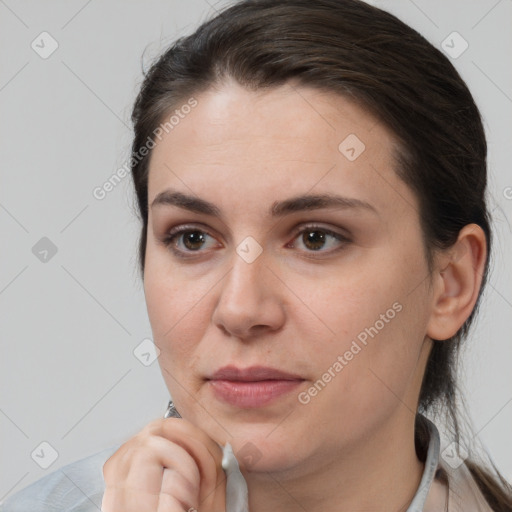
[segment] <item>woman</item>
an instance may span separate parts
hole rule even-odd
[[[486,201],[486,142],[480,114],[466,86],[448,59],[415,31],[390,14],[357,0],[244,0],[230,7],[170,47],[148,71],[135,104],[132,172],[142,224],[139,257],[148,311],[162,372],[175,406],[116,450],[102,468],[105,486],[99,495],[103,512],[152,510],[218,512],[283,510],[512,511],[511,487],[500,475],[468,457],[460,436],[456,405],[456,356],[474,318],[488,273],[491,237]],[[438,428],[427,416],[440,418],[439,428],[452,433],[453,442],[441,452]]]

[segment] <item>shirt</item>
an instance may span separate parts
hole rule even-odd
[[[49,474],[13,495],[0,505],[0,512],[97,512],[101,510],[102,497],[105,489],[102,470],[104,464],[110,456],[114,454],[121,445],[117,445],[67,465]],[[424,469],[420,483],[407,512],[492,512],[466,465],[448,464],[440,458],[440,437],[436,425],[428,420],[430,435]],[[222,464],[227,476],[226,512],[248,512],[247,487],[229,443],[223,449],[224,458]]]

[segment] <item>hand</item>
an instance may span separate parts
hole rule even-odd
[[[106,486],[101,508],[103,512],[225,512],[226,486],[226,476],[222,467],[222,448],[201,430],[184,418],[167,418],[153,421],[144,427],[142,431],[121,446],[106,462],[103,467],[103,475]]]

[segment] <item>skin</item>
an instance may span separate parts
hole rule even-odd
[[[392,154],[395,138],[381,123],[348,99],[291,83],[266,91],[251,92],[229,81],[197,96],[198,105],[156,144],[151,156],[148,193],[149,205],[162,190],[170,188],[214,203],[221,211],[220,217],[194,213],[174,205],[159,205],[149,209],[144,285],[147,307],[163,377],[182,417],[218,445],[230,442],[236,455],[252,450],[253,460],[238,458],[249,488],[250,512],[274,510],[405,510],[416,491],[424,468],[414,450],[414,420],[422,377],[433,339],[446,339],[455,333],[472,311],[478,294],[485,257],[485,235],[475,224],[464,227],[453,250],[436,253],[435,271],[429,274],[423,250],[417,197],[395,174]],[[239,408],[217,399],[205,377],[229,363],[243,368],[262,364],[300,375],[304,380],[296,390],[261,408]],[[335,193],[368,202],[377,210],[328,208],[290,213],[278,219],[267,214],[274,202],[305,194]],[[307,403],[300,403],[297,394],[307,392],[349,348],[359,333],[374,325],[395,303],[401,307],[350,361]],[[167,247],[163,241],[172,228],[185,225],[204,234],[206,241],[186,246],[183,234]],[[249,235],[259,243],[263,252],[250,264],[237,254],[236,247]],[[365,150],[352,162],[337,147],[351,133],[365,143]],[[327,234],[319,250],[313,250],[305,235],[328,228],[347,238],[344,243]],[[170,247],[192,257],[180,259]]]
[[[171,418],[164,421],[160,420],[154,421],[144,427],[141,432],[125,443],[108,459],[103,468],[103,476],[106,484],[101,506],[102,512],[178,512],[198,510],[209,512],[225,510],[225,476],[221,467],[222,452],[219,446],[200,429],[183,419]]]

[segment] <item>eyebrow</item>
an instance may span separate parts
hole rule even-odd
[[[351,209],[364,210],[379,215],[378,211],[374,206],[367,202],[359,199],[324,193],[325,194],[308,194],[296,196],[282,201],[278,201],[274,202],[269,210],[270,217],[281,217],[296,212],[330,208],[341,209]],[[200,198],[180,192],[167,189],[157,195],[150,205],[152,209],[158,206],[176,206],[196,213],[219,217],[222,217],[222,212],[217,206],[210,202]]]

